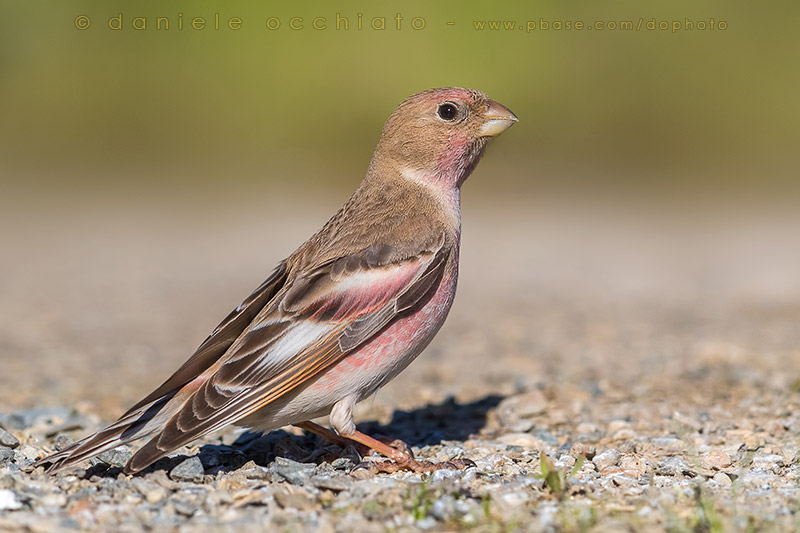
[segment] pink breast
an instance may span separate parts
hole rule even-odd
[[[309,388],[321,392],[351,394],[357,390],[362,398],[373,393],[406,367],[430,342],[443,323],[453,302],[457,279],[457,256],[449,265],[434,295],[424,306],[414,313],[396,320],[376,337],[351,354],[331,369]]]

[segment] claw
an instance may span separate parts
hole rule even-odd
[[[373,461],[363,462],[356,466],[356,469],[367,469],[375,474],[390,474],[405,470],[420,473],[428,473],[437,469],[437,464],[421,461],[412,460],[403,463],[391,461]]]
[[[384,473],[391,474],[400,471],[403,467],[399,464],[393,461],[363,461],[354,467],[353,471],[366,469],[374,474]]]
[[[465,458],[460,458],[458,459],[454,459],[449,462],[454,465],[458,470],[465,470],[469,468],[478,468],[475,462],[469,459]]]

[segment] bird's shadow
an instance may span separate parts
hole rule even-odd
[[[358,423],[359,430],[369,435],[400,439],[410,446],[426,446],[440,444],[445,441],[462,441],[477,433],[486,425],[488,413],[504,399],[502,395],[490,395],[470,403],[460,403],[451,397],[438,404],[431,404],[407,411],[399,410],[395,411],[390,422],[386,425],[374,420]],[[308,432],[300,436],[290,434],[284,431],[274,431],[266,434],[247,432],[241,435],[230,448],[243,454],[242,460],[252,460],[257,464],[266,466],[279,456],[301,462],[318,462],[332,459],[341,449]],[[201,448],[201,454],[210,446]],[[346,457],[349,450],[343,450]]]
[[[410,446],[420,447],[440,444],[446,441],[464,441],[485,427],[488,413],[505,398],[499,395],[490,395],[470,403],[460,403],[451,397],[438,404],[432,404],[406,411],[396,410],[387,425],[374,420],[357,424],[359,430],[369,435],[400,439]],[[354,450],[330,444],[313,434],[293,435],[281,429],[264,434],[249,431],[242,434],[230,445],[203,445],[198,454],[206,473],[228,472],[237,470],[252,460],[257,465],[267,467],[278,457],[305,463],[331,461],[340,456],[358,461]],[[182,455],[163,458],[144,470],[143,474],[160,471],[169,472],[187,457]],[[95,465],[86,474],[104,477],[116,475],[122,470]]]
[[[411,446],[424,446],[440,444],[444,441],[464,441],[485,427],[488,413],[505,398],[499,395],[490,395],[481,399],[467,403],[459,403],[452,396],[438,404],[432,404],[407,411],[397,410],[388,424],[383,425],[376,421],[368,421],[358,425],[361,431],[370,435],[381,435],[402,440]]]

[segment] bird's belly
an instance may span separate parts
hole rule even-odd
[[[356,394],[359,401],[371,395],[409,365],[430,342],[443,324],[452,305],[457,281],[457,260],[446,271],[436,292],[426,304],[415,312],[396,320],[378,335],[338,363],[310,385],[291,397],[267,405],[239,422],[240,425],[266,430],[323,416],[329,414],[334,404],[346,396]]]

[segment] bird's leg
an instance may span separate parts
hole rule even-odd
[[[410,455],[413,459],[414,455],[411,447],[407,443],[400,439],[394,439],[387,437],[377,436],[379,437],[372,437],[376,440],[382,443],[400,451],[405,454]]]
[[[375,451],[382,455],[391,459],[399,464],[414,462],[415,460],[407,445],[401,441],[396,441],[402,444],[403,448],[392,446],[384,440],[377,439],[356,430],[351,434],[345,435],[345,437],[370,449]]]
[[[294,426],[310,432],[331,443],[344,448],[354,443],[325,427],[311,421],[306,421],[301,423],[293,424]]]
[[[391,473],[403,470],[408,470],[416,472],[430,472],[440,469],[465,469],[476,464],[468,459],[459,459],[447,462],[434,463],[416,460],[405,442],[393,440],[391,445],[384,441],[369,436],[355,429],[353,432],[342,436],[359,443],[391,459],[391,461],[363,463],[358,466],[363,466],[377,473]],[[398,448],[396,443],[401,443],[405,449]]]
[[[363,457],[373,450],[384,455],[387,454],[375,448],[355,440],[340,435],[334,431],[311,421],[306,421],[301,423],[293,424],[294,426],[310,432],[331,443],[344,448],[350,445],[354,446],[359,454]],[[378,438],[373,440],[378,441],[378,445],[388,446],[410,456],[413,460],[413,455],[408,445],[400,439],[390,439]]]
[[[409,470],[417,472],[430,472],[441,468],[456,469],[462,469],[475,465],[472,461],[465,459],[458,459],[450,462],[434,463],[416,460],[407,444],[401,440],[393,439],[380,439],[372,437],[356,430],[352,434],[342,435],[309,420],[295,425],[343,448],[354,443],[360,454],[365,455],[372,450],[390,459],[390,462],[375,462],[365,463],[361,465],[377,473],[391,473],[403,470]]]

